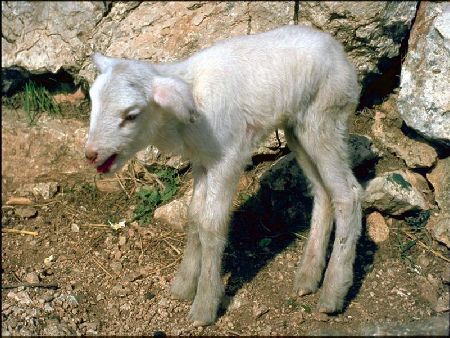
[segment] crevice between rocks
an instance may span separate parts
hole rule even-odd
[[[383,57],[379,59],[377,66],[379,72],[375,73],[371,73],[367,75],[362,82],[362,89],[360,103],[357,110],[361,110],[365,108],[373,108],[374,105],[380,104],[399,87],[400,83],[401,70],[404,59],[408,51],[408,43],[411,31],[414,25],[421,1],[418,1],[416,8],[415,14],[408,29],[403,36],[400,42],[400,47],[398,55],[392,58]],[[396,32],[401,28],[398,26],[393,26],[385,28],[392,31],[394,43],[396,36]]]

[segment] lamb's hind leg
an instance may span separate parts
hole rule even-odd
[[[204,168],[194,165],[193,167],[194,185],[194,189],[189,211],[189,227],[187,237],[187,243],[184,252],[183,258],[175,278],[171,287],[171,292],[174,297],[180,299],[185,299],[190,300],[194,299],[197,289],[198,279],[201,269],[201,246],[198,227],[198,216],[201,212],[206,196],[206,172]]]
[[[352,172],[349,162],[347,145],[344,139],[347,133],[344,113],[341,121],[333,120],[324,122],[320,125],[306,126],[298,136],[304,148],[316,164],[320,175],[325,186],[331,197],[336,225],[335,237],[332,254],[325,275],[318,307],[320,312],[332,313],[342,310],[344,299],[353,281],[353,267],[356,251],[356,245],[361,229],[361,211],[360,194],[361,188]],[[338,113],[334,115],[339,117]]]
[[[285,128],[285,134],[289,147],[296,157],[298,163],[311,185],[311,189],[314,195],[314,203],[311,220],[311,227],[310,234],[295,276],[294,289],[300,296],[308,294],[316,291],[320,282],[325,265],[325,257],[333,221],[333,215],[331,201],[315,165],[298,140],[295,131],[290,128]]]

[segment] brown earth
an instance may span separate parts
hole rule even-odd
[[[160,223],[140,224],[131,221],[136,202],[134,192],[139,186],[156,184],[145,173],[147,169],[135,161],[119,174],[121,188],[112,192],[102,192],[95,188],[95,173],[84,163],[82,153],[83,137],[73,135],[85,132],[86,119],[53,119],[43,116],[36,126],[28,127],[24,122],[23,111],[3,108],[2,122],[2,335],[90,334],[115,335],[282,335],[392,333],[397,326],[402,333],[444,334],[448,328],[448,314],[439,312],[448,311],[448,264],[439,256],[447,256],[446,249],[432,240],[425,229],[414,231],[401,219],[386,219],[390,232],[387,240],[377,245],[364,234],[359,242],[354,285],[350,292],[343,313],[330,316],[314,312],[319,294],[297,297],[292,294],[293,275],[308,233],[306,224],[275,227],[271,224],[253,222],[246,228],[242,223],[258,212],[243,205],[243,199],[237,198],[230,238],[224,261],[224,279],[227,295],[217,322],[209,327],[195,328],[186,319],[190,304],[172,299],[169,292],[170,282],[180,261],[186,235]],[[240,196],[254,195],[258,189],[258,177],[270,167],[272,162],[266,161],[253,166],[246,171],[240,185]],[[47,200],[26,192],[24,185],[55,180],[59,186],[59,193]],[[353,118],[354,130],[361,132],[370,127],[371,111],[366,111]],[[7,205],[7,201],[16,196],[27,196],[31,201],[29,206]],[[192,184],[189,171],[181,175],[182,185],[180,195]],[[107,223],[127,220],[124,228],[113,230]],[[33,231],[36,235],[3,232],[6,229]],[[393,161],[381,160],[379,166],[393,166]],[[40,283],[39,287],[23,287],[26,282]],[[54,137],[49,137],[49,130],[59,130]],[[55,284],[57,288],[48,288],[48,284]]]

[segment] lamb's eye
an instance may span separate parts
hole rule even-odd
[[[134,121],[138,116],[138,114],[130,114],[125,117],[125,121]]]

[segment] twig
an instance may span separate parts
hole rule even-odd
[[[106,270],[103,266],[95,257],[95,256],[92,255],[90,256],[95,263],[108,275],[112,278],[114,278],[114,276]]]
[[[178,263],[181,259],[182,257],[180,256],[173,261],[173,262],[168,265],[161,268],[160,267],[160,271],[167,269]]]
[[[293,233],[296,237],[300,238],[308,240],[306,239],[309,239],[305,236],[299,234],[295,232],[292,232],[292,235]]]
[[[182,253],[168,241],[164,238],[161,239],[167,244],[179,255]]]
[[[108,228],[111,226],[104,224],[83,224],[85,225],[81,225],[81,227],[103,227],[101,228],[105,227]]]
[[[55,284],[51,284],[33,283],[21,283],[19,284],[14,284],[6,285],[2,285],[2,289],[11,289],[21,287],[36,287],[41,288],[58,289],[59,287],[59,285]]]
[[[131,197],[130,194],[127,192],[118,174],[115,174],[116,177],[122,189],[130,200]]]
[[[415,241],[421,246],[431,252],[438,257],[439,257],[447,262],[449,262],[450,264],[450,259],[447,258],[438,252],[430,248],[425,244],[419,240],[414,236],[407,232],[401,229],[399,229],[400,231],[410,238]]]
[[[38,236],[38,232],[30,231],[15,229],[2,229],[2,232],[7,233],[12,233],[23,234],[35,236]]]

